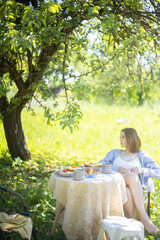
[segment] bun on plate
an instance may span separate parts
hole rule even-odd
[[[93,171],[93,169],[92,168],[88,168],[84,171],[89,175],[91,175]]]
[[[82,165],[84,165],[84,167],[92,167],[92,164],[88,162],[86,162]]]
[[[67,167],[66,170],[72,172],[74,169],[71,167]]]
[[[102,167],[102,164],[100,163],[95,165],[93,166],[95,167]]]

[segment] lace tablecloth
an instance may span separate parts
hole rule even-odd
[[[107,175],[103,174],[99,174],[94,178],[87,178],[82,181],[74,181],[72,177],[63,177],[58,175],[58,173],[53,173],[50,178],[48,186],[50,191],[53,192],[53,195],[57,202],[61,203],[65,208],[64,214],[62,222],[62,228],[68,240],[97,240],[97,238],[101,225],[103,219],[109,216],[124,216],[123,208],[123,204],[127,201],[126,189],[124,180],[121,174],[116,172],[112,171],[112,173]]]

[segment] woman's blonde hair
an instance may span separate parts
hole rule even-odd
[[[132,153],[134,153],[138,152],[139,149],[141,145],[141,141],[135,129],[133,128],[125,128],[120,131],[123,132],[124,132],[126,138],[127,146],[128,150]]]

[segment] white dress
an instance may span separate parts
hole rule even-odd
[[[138,157],[138,156],[134,159],[130,161],[126,161],[121,158],[120,155],[115,159],[114,163],[113,161],[113,166],[117,168],[118,169],[120,167],[126,168],[126,169],[130,170],[134,167],[142,168],[141,167],[140,161]]]

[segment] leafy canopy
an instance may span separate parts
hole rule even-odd
[[[13,1],[7,0],[0,0],[0,13],[1,17],[0,24],[0,45],[1,49],[0,58],[0,112],[3,117],[18,106],[24,107],[26,105],[31,108],[30,104],[33,97],[43,106],[45,114],[48,118],[48,123],[53,120],[59,120],[63,128],[70,125],[70,130],[78,124],[79,120],[82,116],[78,103],[79,100],[85,99],[89,100],[89,96],[94,89],[92,81],[88,82],[88,72],[94,76],[98,71],[103,71],[108,64],[113,59],[121,57],[124,52],[134,49],[140,51],[139,45],[143,45],[144,38],[147,43],[152,42],[152,46],[158,49],[159,39],[160,2],[155,0],[86,0],[69,0],[59,1],[31,0],[33,1],[17,0]],[[44,100],[47,100],[51,93],[48,87],[48,83],[55,87],[60,85],[64,88],[66,102],[64,106],[63,111],[57,110],[58,102],[53,94],[53,106],[48,106],[44,104]],[[85,64],[85,72],[80,70],[77,72],[75,67],[78,62]],[[145,55],[146,48],[142,47],[141,51]],[[2,106],[5,100],[6,106]]]

